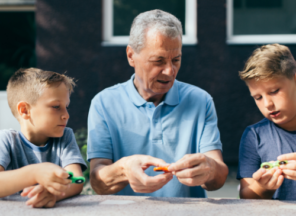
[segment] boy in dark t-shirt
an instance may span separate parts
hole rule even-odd
[[[70,95],[75,84],[73,79],[61,74],[49,71],[45,71],[34,68],[21,69],[14,73],[8,82],[7,91],[7,95],[8,103],[13,114],[19,122],[21,127],[21,131],[9,130],[0,130],[0,197],[4,197],[23,190],[20,195],[30,197],[26,204],[35,207],[53,207],[57,201],[78,194],[82,191],[83,185],[71,184],[71,180],[67,179],[69,175],[66,171],[70,171],[76,176],[82,176],[82,171],[86,169],[86,165],[81,155],[74,136],[72,129],[66,127],[69,117],[67,109],[70,102]]]
[[[259,109],[266,119],[248,127],[245,131],[241,139],[239,154],[239,165],[237,177],[240,181],[240,197],[252,199],[266,199],[295,200],[296,196],[295,190],[296,188],[296,154],[294,153],[296,150],[296,63],[289,49],[285,46],[277,44],[263,46],[255,50],[246,63],[244,70],[239,73],[241,79],[245,81],[249,89],[251,95],[254,99]],[[267,170],[260,167],[261,163],[275,161],[277,160],[288,160],[288,164],[277,167]]]

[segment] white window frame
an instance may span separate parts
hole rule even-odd
[[[125,46],[127,45],[129,40],[129,36],[114,36],[113,33],[113,0],[103,0],[103,40],[102,45],[105,46],[121,45]],[[182,40],[183,44],[194,45],[192,44],[197,44],[198,40],[197,39],[197,0],[186,0],[185,5],[185,30],[186,34],[182,36]]]
[[[295,44],[296,42],[296,34],[266,34],[262,35],[258,34],[259,35],[233,35],[233,0],[227,0],[227,40],[227,44],[265,44],[274,43],[291,44]]]

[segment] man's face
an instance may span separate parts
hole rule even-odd
[[[38,99],[35,104],[30,107],[30,114],[32,126],[31,130],[36,134],[43,138],[55,137],[59,137],[63,136],[64,130],[68,122],[69,116],[67,109],[69,105],[70,101],[69,96],[70,96],[69,91],[65,84],[63,82],[58,86],[46,87],[41,95]]]
[[[149,30],[146,35],[145,47],[138,53],[133,52],[129,61],[130,65],[135,68],[135,78],[134,82],[137,89],[140,94],[144,99],[153,97],[157,95],[163,95],[169,91],[173,84],[181,65],[181,52],[182,44],[181,37],[171,38],[165,36],[154,30]],[[128,56],[129,59],[129,53]]]
[[[264,116],[286,130],[296,130],[296,82],[295,76],[292,80],[282,76],[268,80],[261,80],[257,81],[253,79],[246,82],[249,88],[251,95],[254,99],[259,109]]]

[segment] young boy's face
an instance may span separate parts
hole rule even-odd
[[[283,76],[282,76],[268,80],[260,80],[256,81],[255,79],[249,80],[246,83],[249,88],[251,95],[254,99],[259,109],[264,116],[279,126],[286,130],[292,131],[296,131],[296,78],[289,79]]]
[[[33,133],[45,139],[51,137],[61,137],[63,134],[69,118],[69,115],[67,109],[69,105],[70,101],[69,96],[70,96],[69,91],[64,83],[62,83],[58,86],[46,87],[43,92],[34,105],[30,107],[30,113],[31,129]]]

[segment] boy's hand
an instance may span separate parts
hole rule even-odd
[[[65,193],[65,192],[71,183],[71,180],[67,179],[68,177],[68,173],[62,168],[57,165],[50,163],[39,163],[41,164],[37,164],[38,168],[35,172],[34,174],[35,176],[36,182],[43,186],[49,192],[54,195],[58,196],[66,194]]]
[[[284,177],[288,179],[296,180],[296,153],[288,153],[290,154],[285,154],[278,157],[277,159],[280,160],[288,160],[288,164],[282,165],[280,167],[282,170]]]
[[[260,186],[266,190],[275,190],[279,188],[283,182],[284,178],[282,174],[282,173],[281,169],[277,168],[273,168],[269,170],[266,170],[261,168],[253,174],[253,178]]]
[[[54,207],[54,206],[56,202],[56,196],[52,194],[45,188],[41,185],[35,185],[37,186],[33,186],[25,188],[21,194],[21,196],[28,196],[28,198],[31,198],[25,203],[28,205],[33,207],[34,208],[39,208],[44,207],[49,208]]]

